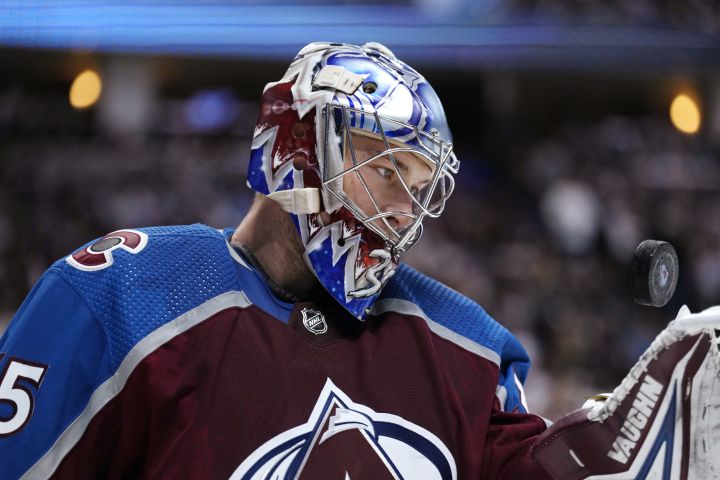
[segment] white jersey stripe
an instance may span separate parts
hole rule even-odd
[[[441,337],[469,351],[490,361],[499,367],[500,365],[500,355],[494,351],[465,337],[430,319],[420,307],[409,301],[395,298],[378,300],[372,308],[371,314],[376,315],[390,311],[419,317],[425,320],[431,331]]]

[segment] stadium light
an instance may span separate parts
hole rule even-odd
[[[670,117],[673,124],[679,131],[689,134],[694,134],[698,132],[701,124],[701,115],[697,104],[690,96],[683,94],[678,94],[671,103],[670,110]]]
[[[75,79],[70,87],[69,98],[70,104],[77,109],[82,109],[90,107],[98,101],[102,90],[102,82],[100,76],[94,71],[89,69],[80,73]]]

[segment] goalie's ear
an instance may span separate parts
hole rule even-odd
[[[570,480],[611,474],[613,479],[659,478],[668,479],[703,479],[720,478],[720,360],[716,330],[720,330],[720,308],[716,307],[693,315],[683,306],[677,317],[655,340],[622,382],[606,400],[564,416],[540,437],[533,448],[532,456],[556,479]]]

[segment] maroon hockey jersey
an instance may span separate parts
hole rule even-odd
[[[543,469],[529,457],[531,445],[547,426],[542,418],[525,412],[522,386],[530,362],[517,340],[473,302],[407,267],[401,267],[363,324],[329,301],[288,304],[272,294],[262,275],[228,241],[229,233],[196,225],[120,231],[109,235],[56,263],[37,284],[0,342],[6,360],[41,366],[43,378],[24,389],[34,406],[20,428],[0,437],[0,472],[11,472],[11,477],[108,478],[361,479],[418,479],[547,478]],[[13,412],[0,410],[0,419],[10,418]],[[28,379],[34,369],[17,377]]]

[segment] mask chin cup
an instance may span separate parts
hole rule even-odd
[[[321,209],[320,193],[318,188],[295,188],[297,189],[275,191],[266,196],[279,203],[282,209],[287,212],[297,214],[310,214],[319,213]]]
[[[371,267],[365,272],[364,276],[366,280],[370,285],[365,288],[349,292],[349,297],[359,298],[366,297],[378,293],[386,281],[395,273],[395,269],[392,263],[392,256],[387,250],[381,249],[375,249],[368,255],[373,258],[381,258],[379,263]]]

